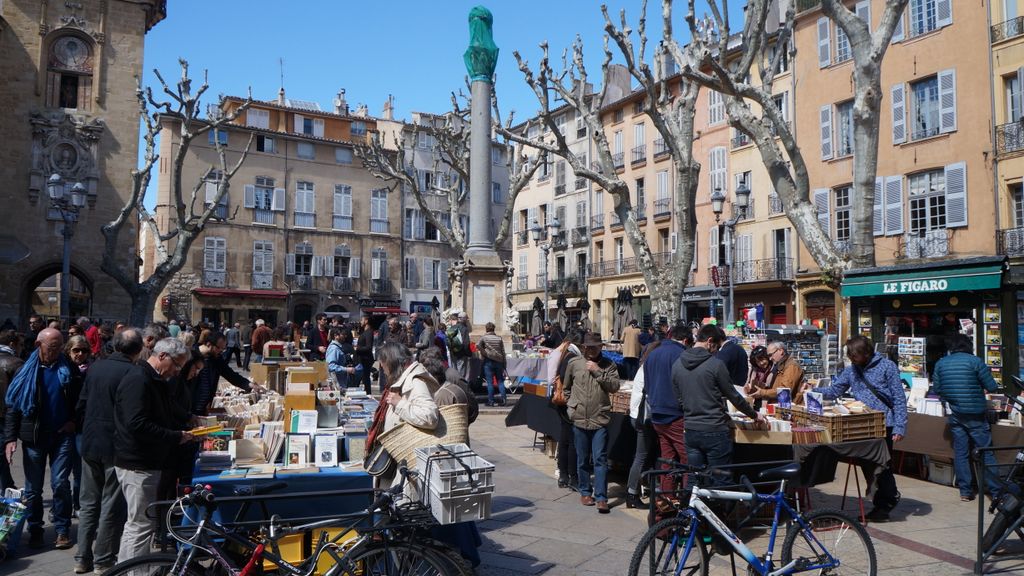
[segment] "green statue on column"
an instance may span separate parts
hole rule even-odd
[[[493,17],[490,11],[482,6],[476,6],[469,13],[470,44],[463,56],[471,81],[481,81],[490,83],[493,77],[499,49],[494,42],[492,33]]]

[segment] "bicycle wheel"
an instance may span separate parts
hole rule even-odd
[[[173,576],[202,576],[206,572],[197,566],[186,566],[183,571],[171,572],[178,557],[174,554],[149,554],[136,557],[117,564],[105,572],[103,576]]]
[[[1001,511],[997,510],[995,515],[989,526],[984,533],[982,541],[982,549],[987,552],[1004,534],[1013,521],[1012,519]]]
[[[361,548],[357,548],[353,550],[336,565],[337,570],[327,572],[332,576],[387,576],[400,574],[404,576],[460,576],[461,572],[448,562],[439,559],[434,553],[406,544],[376,544]]]
[[[708,572],[708,552],[698,537],[683,566],[680,568],[692,522],[689,517],[673,517],[658,522],[648,529],[638,544],[630,561],[628,576],[683,575],[697,575],[706,576]]]
[[[787,532],[783,545],[781,562],[784,567],[794,559],[798,560],[793,572],[811,572],[817,574],[840,575],[875,576],[877,572],[876,554],[869,535],[863,526],[852,517],[840,511],[822,509],[802,516],[807,528],[803,530],[795,521]]]

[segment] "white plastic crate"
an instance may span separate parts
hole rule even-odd
[[[439,524],[444,525],[472,521],[487,520],[490,516],[492,493],[488,492],[443,498],[436,492],[432,490],[429,493],[429,507],[432,514]]]
[[[427,490],[437,493],[440,498],[445,499],[456,496],[464,496],[494,492],[494,482],[493,477],[494,465],[477,455],[464,443],[443,445],[452,455],[436,447],[415,448],[417,462],[416,469],[426,481]]]

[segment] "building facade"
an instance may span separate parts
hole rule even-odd
[[[0,48],[5,56],[0,63],[0,92],[8,106],[0,118],[0,178],[5,184],[0,192],[4,208],[4,230],[0,234],[0,317],[24,326],[30,313],[54,313],[61,263],[63,222],[60,213],[50,208],[46,183],[55,173],[67,188],[81,182],[87,192],[87,201],[77,216],[71,250],[71,316],[84,314],[99,318],[126,319],[131,306],[127,295],[116,282],[100,271],[103,238],[100,227],[114,218],[131,194],[132,172],[137,166],[139,119],[135,91],[142,72],[145,33],[166,16],[166,1],[84,0],[66,3],[8,0],[0,4]],[[119,254],[125,267],[134,266],[138,253],[136,228],[129,223],[121,233]]]

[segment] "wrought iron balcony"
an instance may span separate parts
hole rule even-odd
[[[370,293],[373,295],[392,295],[396,293],[394,283],[388,279],[372,279],[370,282]]]
[[[773,281],[788,281],[794,279],[793,258],[774,258],[773,259],[751,260],[737,262],[732,265],[731,275],[728,266],[722,265],[717,267],[720,286],[727,286],[730,278],[734,284]],[[713,271],[709,268],[708,273],[709,278],[713,277]]]
[[[818,8],[821,4],[821,0],[797,0],[797,12],[801,12]]]
[[[269,290],[273,289],[273,274],[254,274],[252,276],[252,281],[251,285],[253,290]]]
[[[219,288],[226,288],[226,271],[219,271],[203,270],[202,281],[202,287]]]
[[[520,231],[515,234],[516,236],[517,245],[522,246],[528,244],[529,240],[529,231]]]
[[[343,293],[353,293],[358,291],[358,284],[357,280],[352,278],[335,276],[333,279],[333,288],[334,292]]]
[[[564,195],[566,192],[566,186],[563,182],[562,184],[556,184],[555,189],[555,195],[557,196]]]
[[[584,138],[587,134],[587,129],[584,125],[584,127],[577,128],[576,133],[577,139],[582,138]]]
[[[541,290],[545,288],[547,284],[547,273],[543,273],[536,276],[535,288]]]
[[[525,275],[520,275],[517,279],[517,289],[523,291],[528,290],[528,285],[529,277]]]
[[[1024,16],[1019,16],[992,26],[991,31],[991,42],[994,43],[1024,34]]]
[[[918,259],[941,258],[949,255],[949,234],[947,229],[908,234],[901,237],[896,257],[903,259]]]
[[[590,237],[586,226],[580,226],[571,230],[571,242],[573,246],[585,245],[589,243]]]
[[[645,162],[647,158],[646,149],[646,145],[640,145],[632,148],[631,153],[631,164],[637,164]]]
[[[551,245],[552,249],[559,250],[563,250],[567,248],[569,243],[568,241],[567,234],[563,231],[556,234],[551,237]]]
[[[996,155],[1002,155],[1024,150],[1024,121],[1018,121],[1000,125],[996,127]]]
[[[1000,230],[997,236],[997,249],[999,254],[1016,257],[1024,256],[1024,227]]]
[[[370,232],[377,233],[389,233],[389,221],[384,219],[370,219]]]
[[[769,196],[769,215],[775,215],[784,213],[784,209],[783,204],[780,197],[774,194]]]
[[[619,260],[611,260],[594,263],[588,266],[588,277],[601,277],[612,276],[622,274],[634,273],[638,271],[638,264],[636,258],[626,258]]]
[[[744,133],[739,133],[731,139],[731,147],[734,149],[749,145],[752,141],[748,135]]]
[[[671,198],[662,198],[660,199],[656,199],[654,203],[654,217],[657,218],[663,216],[671,216]]]
[[[670,154],[671,150],[666,144],[665,140],[663,138],[659,138],[654,141],[654,155],[655,159],[658,159],[669,154]]]
[[[296,290],[308,291],[312,290],[312,277],[308,275],[296,275],[293,279],[293,283]]]
[[[553,293],[558,294],[563,294],[567,296],[582,296],[586,291],[586,276],[570,276],[568,277],[558,278],[548,281],[548,290]]]
[[[604,226],[604,214],[594,215],[591,219],[591,231],[599,230],[603,230]]]
[[[624,152],[620,152],[612,155],[614,169],[619,169],[624,167]]]
[[[581,190],[586,188],[587,183],[587,179],[582,177],[577,177],[575,180],[575,190]]]
[[[622,227],[623,224],[617,213],[613,212],[610,215],[610,221],[609,226],[613,228],[618,227]]]

